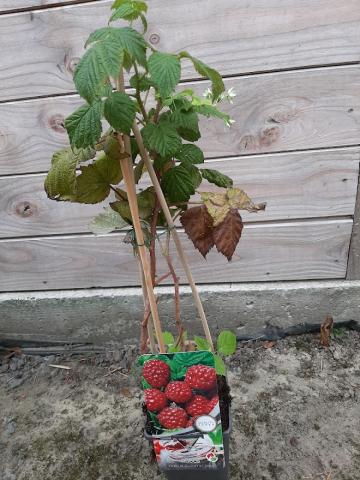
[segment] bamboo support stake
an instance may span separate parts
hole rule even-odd
[[[156,351],[156,346],[153,329],[153,323],[151,315],[150,316],[147,325],[148,334],[149,338],[150,350],[153,353],[157,352]],[[142,268],[142,264],[139,258],[139,269],[142,288],[144,303],[144,311],[146,308],[146,306],[148,298],[145,280],[144,273]]]
[[[152,283],[149,261],[146,250],[143,233],[141,226],[139,215],[133,171],[132,162],[130,157],[127,157],[120,160],[123,177],[127,192],[129,205],[136,237],[137,246],[144,276],[148,299],[149,299],[151,314],[153,319],[156,337],[159,347],[160,353],[165,353],[165,346],[163,340],[163,333],[161,327],[156,300]],[[125,150],[128,154],[128,147],[125,136]]]
[[[145,246],[143,232],[141,226],[138,208],[135,183],[131,153],[131,144],[129,135],[124,135],[124,143],[125,151],[128,155],[127,157],[120,159],[120,163],[124,181],[127,191],[129,205],[134,227],[138,250],[141,264],[144,275],[145,284],[155,331],[156,338],[158,343],[160,353],[165,353],[166,351],[163,339],[163,334],[160,321],[155,294],[152,283],[150,265]],[[121,92],[125,92],[124,75],[122,68],[117,81],[117,89]],[[122,146],[118,135],[119,146]]]
[[[133,132],[139,148],[140,154],[146,166],[164,214],[168,225],[171,231],[178,254],[188,280],[202,324],[205,333],[206,339],[211,347],[212,351],[214,351],[214,347],[210,331],[198,290],[193,278],[187,258],[184,251],[177,231],[171,215],[170,211],[163,193],[151,160],[143,143],[142,137],[135,120],[133,126]]]

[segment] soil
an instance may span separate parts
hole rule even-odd
[[[149,447],[143,436],[144,419],[141,409],[142,400],[136,372],[132,371],[133,361],[137,354],[135,347],[119,349],[110,347],[106,353],[73,355],[69,353],[45,357],[24,355],[19,352],[11,357],[0,359],[0,480],[138,480],[163,478],[151,460]],[[233,399],[230,465],[231,480],[360,480],[360,333],[336,329],[329,349],[320,348],[318,335],[306,335],[287,338],[276,343],[255,341],[241,344],[229,363],[229,382]],[[70,369],[55,368],[49,365],[63,365]]]

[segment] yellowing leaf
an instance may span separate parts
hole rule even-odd
[[[201,197],[210,215],[213,219],[213,226],[215,227],[224,221],[225,218],[230,209],[230,207],[226,193],[222,193],[202,192]]]

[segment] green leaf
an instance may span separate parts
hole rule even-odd
[[[194,336],[194,340],[196,345],[199,350],[210,350],[211,352],[211,347],[207,341],[207,340],[203,338],[198,336]]]
[[[199,184],[199,177],[198,179],[199,172],[197,168],[185,162],[168,170],[167,170],[163,176],[161,183],[162,189],[169,200],[174,203],[183,202],[187,202],[191,196],[195,193],[195,190]]]
[[[111,39],[105,38],[103,40],[96,43],[84,54],[76,68],[74,75],[74,83],[80,95],[90,103],[102,95],[105,83],[109,82],[109,78],[118,76],[124,60],[124,51],[122,45],[112,42]]]
[[[181,161],[185,161],[189,162],[193,164],[199,164],[204,162],[204,155],[202,151],[198,146],[191,144],[183,144],[181,147],[174,155],[175,158]]]
[[[94,217],[89,225],[90,230],[96,235],[100,235],[107,234],[115,230],[119,230],[123,228],[129,224],[123,220],[120,215],[113,210],[109,207],[105,207],[103,212]]]
[[[122,219],[130,225],[132,225],[132,218],[128,201],[124,200],[118,200],[114,202],[111,202],[110,205],[111,209],[121,216]]]
[[[137,195],[137,199],[140,219],[147,220],[152,214],[155,204],[155,191],[153,187],[148,187],[148,188],[138,194]],[[130,209],[129,204],[127,200],[118,200],[115,202],[110,203],[111,208],[118,213],[119,213],[122,218],[130,224],[132,224],[132,218]]]
[[[51,167],[46,177],[44,185],[47,196],[51,199],[61,201],[72,201],[76,193],[76,174],[77,158],[70,149],[64,149],[55,153],[52,158]]]
[[[207,181],[216,185],[219,187],[225,188],[229,188],[233,186],[233,181],[231,178],[224,174],[216,170],[210,169],[201,169],[201,173],[203,178],[207,180]]]
[[[87,203],[92,204],[101,202],[110,194],[110,185],[119,183],[122,177],[122,175],[119,163],[115,158],[109,158],[105,154],[90,165],[81,167],[81,173],[77,178],[77,192],[76,201],[80,203]]]
[[[225,376],[227,371],[226,366],[222,358],[218,355],[214,355],[215,363],[216,374],[221,375]]]
[[[147,6],[145,2],[137,0],[130,0],[120,3],[122,4],[117,7],[115,11],[110,18],[110,22],[120,19],[123,19],[131,21],[135,20],[139,17],[142,12],[147,12]]]
[[[182,108],[173,111],[169,116],[170,122],[174,124],[179,134],[186,140],[194,142],[198,140],[201,136],[198,123],[199,121],[198,116],[196,112],[192,110],[185,110]]]
[[[115,92],[105,101],[104,110],[104,115],[106,119],[112,127],[116,130],[126,134],[130,134],[131,129],[136,113],[136,105],[126,93],[120,92]]]
[[[236,336],[233,332],[225,330],[220,333],[218,338],[217,341],[217,351],[221,354],[228,356],[226,355],[231,355],[235,353],[237,343]]]
[[[175,154],[179,149],[181,145],[181,139],[176,130],[172,125],[166,122],[161,122],[157,124],[150,123],[142,129],[142,134],[145,145],[149,150],[154,150],[158,153],[163,157],[171,156]]]
[[[179,58],[175,55],[159,52],[155,52],[148,58],[148,68],[153,82],[157,85],[159,93],[162,97],[166,97],[172,93],[180,80],[181,72],[181,67]]]
[[[187,52],[182,52],[179,54],[180,58],[187,58],[191,60],[196,71],[202,76],[209,79],[211,81],[212,85],[213,98],[215,102],[225,90],[225,87],[221,75],[214,69],[210,67],[198,59],[192,56]]]
[[[195,110],[196,111],[200,114],[207,117],[208,118],[213,117],[218,118],[224,121],[226,125],[229,125],[230,121],[230,115],[227,114],[219,110],[219,109],[212,105],[202,104],[198,104],[200,105],[195,105],[193,106]]]
[[[97,101],[91,105],[83,105],[80,107],[65,120],[65,127],[68,133],[71,145],[77,148],[82,148],[93,147],[100,138],[102,130],[101,120],[102,112],[102,101]]]
[[[164,344],[168,346],[169,345],[174,344],[175,342],[174,336],[170,333],[172,332],[165,331],[164,333],[163,331],[163,340]]]
[[[143,76],[139,76],[135,74],[131,77],[129,82],[131,87],[140,91],[141,92],[145,92],[149,90],[150,88],[154,86],[153,83],[149,77]]]
[[[106,44],[111,43],[118,48],[122,48],[130,57],[138,62],[142,66],[146,67],[146,44],[144,39],[141,34],[131,27],[104,27],[91,33],[86,43],[86,46],[96,42],[106,42]]]

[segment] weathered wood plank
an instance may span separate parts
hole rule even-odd
[[[232,262],[228,263],[225,258],[211,251],[206,262],[182,233],[184,246],[197,282],[202,283],[312,279],[331,278],[344,278],[346,273],[347,257],[352,225],[352,220],[338,220],[309,221],[268,224],[249,225],[245,226],[243,237]],[[124,286],[138,285],[139,281],[131,246],[123,244],[121,233],[102,237],[83,236],[43,238],[24,240],[0,240],[0,291],[12,291]],[[175,265],[183,283],[184,277],[176,259]],[[164,266],[160,257],[158,273],[164,273]]]
[[[37,7],[58,6],[73,4],[77,4],[84,3],[92,1],[96,2],[98,0],[0,0],[0,13],[8,12],[12,12],[18,10],[23,10],[35,8]]]
[[[354,211],[359,165],[359,148],[351,148],[308,152],[298,152],[290,154],[276,154],[207,161],[204,167],[218,169],[234,179],[234,184],[242,187],[258,202],[267,201],[267,211],[257,214],[242,213],[244,220],[254,222],[263,221],[352,215]],[[43,188],[44,174],[0,178],[0,221],[1,227],[0,238],[87,232],[90,219],[102,210],[103,205],[82,205],[51,201],[47,198]],[[215,188],[205,181],[201,190],[211,190]]]
[[[220,3],[215,0],[204,0],[196,2],[192,0],[152,0],[150,5],[148,38],[159,50],[176,51],[187,49],[221,71],[225,75],[307,66],[354,62],[359,61],[360,47],[360,4],[358,0],[282,0],[227,0]],[[7,15],[0,18],[0,43],[2,47],[2,61],[0,71],[1,99],[22,98],[73,91],[72,75],[75,63],[82,54],[84,41],[91,31],[106,24],[112,0],[19,14]],[[193,79],[196,75],[188,64],[184,63],[184,77]],[[187,20],[183,21],[185,11]]]
[[[360,280],[360,182],[358,186],[354,217],[354,222],[351,239],[349,254],[347,276],[347,280]]]
[[[308,70],[231,78],[226,81],[227,87],[234,87],[238,94],[233,104],[226,107],[236,122],[229,130],[219,121],[206,119],[202,121],[203,137],[199,143],[209,158],[255,153],[260,153],[358,144],[360,136],[360,66]],[[52,152],[67,145],[67,135],[61,123],[81,102],[77,95],[0,104],[0,175],[9,174],[48,171]],[[191,85],[201,93],[208,86],[207,82],[198,82]]]

